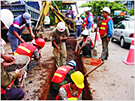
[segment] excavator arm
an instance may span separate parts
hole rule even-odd
[[[45,18],[47,13],[48,13],[48,12],[50,8],[53,13],[54,13],[58,20],[64,22],[67,27],[68,27],[70,31],[74,32],[75,30],[75,24],[74,20],[67,18],[62,14],[55,3],[53,2],[55,5],[55,6],[54,8],[51,4],[51,0],[49,3],[46,1],[44,1],[43,4],[40,14],[40,15],[35,28],[37,30],[39,30],[43,24]]]

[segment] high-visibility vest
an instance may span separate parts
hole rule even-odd
[[[73,67],[66,65],[67,66],[62,66],[58,67],[56,71],[53,76],[51,81],[55,83],[61,83],[65,78],[65,77],[70,70],[71,69],[73,69]]]
[[[86,21],[87,19],[85,17],[83,24],[84,28],[87,24],[86,22],[88,21]]]
[[[101,36],[107,33],[108,28],[107,23],[108,25],[108,21],[112,18],[107,18],[109,19],[104,20],[106,19],[103,19],[101,24],[99,32]]]
[[[87,21],[90,16],[92,16],[93,20],[91,28],[92,27],[93,29],[94,25],[94,18],[93,14],[90,14],[86,17],[85,22],[86,26],[88,23],[88,21]]]
[[[69,100],[78,100],[79,97],[82,91],[82,89],[80,88],[78,88],[79,90],[77,95],[75,96],[72,95],[69,88],[69,84],[65,84],[60,87],[61,88],[62,87],[66,90],[67,94],[68,101]],[[60,99],[59,98],[59,95],[57,95],[55,99],[56,100]]]
[[[6,92],[1,86],[1,94],[6,94]]]
[[[23,43],[21,43],[17,48],[15,52],[14,51],[14,55],[28,55],[26,56],[32,57],[33,52],[37,49],[37,47],[31,44]]]
[[[85,39],[83,36],[83,44],[87,41],[85,40],[90,40],[91,42],[92,47],[94,47],[94,45],[91,38],[89,36]]]

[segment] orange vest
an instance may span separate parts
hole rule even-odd
[[[34,45],[25,43],[21,43],[17,48],[15,52],[14,51],[14,55],[28,55],[26,56],[32,57],[33,52],[37,49]]]
[[[93,14],[90,14],[86,17],[85,22],[85,27],[87,25],[88,21],[87,20],[89,16],[92,16],[93,20],[92,26],[91,26],[93,29],[94,25],[94,18]]]
[[[57,68],[56,72],[55,72],[51,81],[55,83],[61,83],[65,78],[65,77],[70,70],[71,69],[73,69],[73,67],[67,65],[65,66],[61,66]]]
[[[103,35],[107,33],[108,26],[107,28],[108,21],[112,18],[107,18],[109,19],[104,20],[106,19],[103,19],[100,27],[100,32],[99,30],[100,35]]]
[[[92,47],[94,47],[94,45],[91,38],[89,36],[85,39],[83,36],[83,44],[84,44],[86,40],[90,40],[91,42]]]
[[[78,88],[79,90],[77,96],[73,96],[70,91],[69,86],[69,84],[65,84],[60,87],[63,87],[66,91],[67,93],[67,97],[68,99],[73,97],[78,99],[82,91],[82,89]],[[58,96],[54,99],[57,100],[59,99],[59,95],[56,95]]]

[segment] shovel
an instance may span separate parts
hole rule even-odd
[[[94,47],[92,51],[92,56],[93,58],[97,58],[97,50],[95,48],[96,44],[96,40],[98,27],[97,26],[96,34],[95,34]]]
[[[104,62],[103,62],[97,66],[93,69],[87,72],[84,76],[85,77],[89,74],[96,70],[97,68],[104,64]]]

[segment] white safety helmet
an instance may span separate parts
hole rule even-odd
[[[65,29],[65,23],[61,22],[60,21],[57,25],[57,27],[58,31],[63,32]]]
[[[88,30],[82,30],[84,31],[80,34],[87,36],[88,34]]]
[[[111,12],[109,7],[104,7],[101,11],[101,12],[104,11],[108,13],[109,15]]]
[[[14,18],[14,17],[11,11],[7,9],[1,9],[1,20],[8,30],[10,26],[13,22]]]
[[[84,12],[87,12],[92,10],[92,7],[85,7],[84,10]]]

